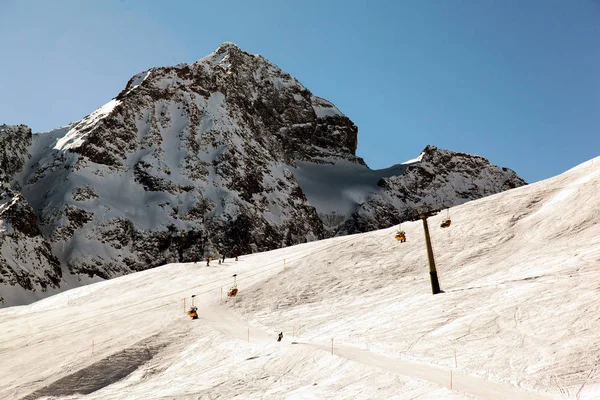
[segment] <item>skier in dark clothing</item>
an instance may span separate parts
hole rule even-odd
[[[239,252],[237,247],[234,248],[234,253],[235,261],[238,261],[238,258]]]
[[[281,331],[278,336],[278,340],[276,341],[280,342],[281,341],[283,337],[283,333]]]
[[[226,262],[225,261],[225,254],[223,253],[221,257],[222,257],[222,263]]]

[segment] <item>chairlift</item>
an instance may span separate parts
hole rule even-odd
[[[402,242],[400,243],[406,242],[406,236],[405,232],[401,229],[401,225],[400,225],[397,232],[396,231],[395,238],[396,240]]]
[[[227,294],[228,297],[234,297],[238,294],[238,290],[236,280],[237,274],[235,274],[233,275],[234,279],[234,282]]]
[[[443,220],[440,225],[441,228],[446,228],[450,227],[452,221],[449,215],[449,209],[447,209],[447,213],[445,218]]]
[[[198,319],[197,308],[196,306],[192,306],[188,312],[188,315],[193,319]]]

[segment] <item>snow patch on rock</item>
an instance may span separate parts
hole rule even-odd
[[[120,100],[113,99],[93,112],[88,116],[83,119],[67,132],[65,136],[58,140],[54,148],[56,150],[63,151],[76,148],[82,145],[86,136],[88,135],[91,130],[95,128],[100,121],[108,116],[121,102]]]

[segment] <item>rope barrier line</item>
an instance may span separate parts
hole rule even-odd
[[[199,285],[197,285],[164,295],[155,297],[115,309],[98,314],[68,322],[44,328],[43,331],[34,332],[26,335],[20,335],[19,338],[27,338],[46,333],[50,330],[67,326],[84,321],[101,317],[116,312],[141,305],[146,304],[150,301],[158,300],[197,288],[204,287],[230,278],[221,278]],[[322,252],[328,250],[333,247],[347,242],[355,238],[351,237],[344,240],[338,240],[334,243],[328,244],[322,248],[307,254],[301,254],[297,257],[292,256],[292,261],[297,261]],[[281,269],[281,261],[277,260],[268,263],[259,268],[262,270],[239,279],[240,280],[251,278],[276,269]],[[127,314],[121,317],[114,318],[104,323],[93,325],[94,328],[108,324],[114,321],[129,317],[139,313],[135,313]],[[172,304],[179,303],[182,299],[178,299],[165,303],[144,310],[148,311],[167,306]],[[70,334],[79,332],[91,328],[89,327],[84,327],[79,329],[56,336],[54,339]],[[198,293],[195,295],[209,293],[220,288],[223,285],[220,285]],[[24,346],[12,349],[0,350],[0,354],[10,351],[14,351],[34,343],[28,343]],[[8,339],[0,342],[0,346],[13,340],[13,339]],[[276,265],[273,267],[264,269],[265,266]],[[47,340],[41,340],[36,343],[49,341]]]

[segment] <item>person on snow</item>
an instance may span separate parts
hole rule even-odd
[[[234,248],[234,253],[235,261],[238,261],[238,258],[239,252],[237,247]]]
[[[208,257],[207,260],[207,265],[206,263],[207,267],[210,266],[210,257]]]
[[[281,341],[283,337],[283,333],[281,331],[278,336],[278,340],[276,341],[280,342]]]
[[[225,261],[225,254],[224,253],[221,255],[222,259],[222,263],[226,262]]]

